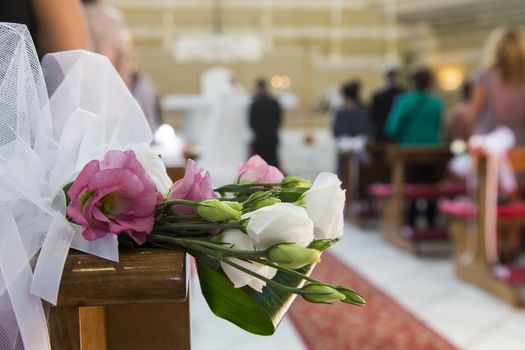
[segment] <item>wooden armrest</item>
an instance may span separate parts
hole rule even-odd
[[[167,173],[168,175],[171,179],[174,182],[178,180],[183,178],[184,176],[185,171],[185,167],[167,167]]]
[[[181,251],[172,251],[161,249],[147,248],[149,249],[120,249],[120,263],[114,262],[76,251],[71,250],[66,260],[62,277],[57,306],[63,307],[74,306],[97,306],[119,304],[184,301],[187,294],[187,283],[185,257],[185,253]]]
[[[440,147],[421,146],[417,147],[409,146],[388,146],[387,151],[387,159],[392,163],[399,162],[407,164],[407,163],[414,164],[426,164],[445,163],[453,156],[447,147],[438,146]]]

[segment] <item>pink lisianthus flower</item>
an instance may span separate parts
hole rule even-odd
[[[127,233],[139,244],[144,244],[147,234],[151,232],[154,225],[156,206],[162,199],[162,195],[158,191],[155,184],[139,162],[133,151],[109,151],[102,161],[94,160],[90,162],[84,167],[67,193],[71,201],[66,210],[68,215],[75,223],[84,227],[83,235],[86,240],[95,240],[104,236],[109,233],[116,234]]]
[[[212,179],[208,171],[204,171],[194,160],[188,159],[186,167],[184,177],[173,184],[167,199],[173,200],[180,199],[196,201],[213,198],[217,198],[217,194],[213,191]],[[195,213],[195,210],[189,205],[180,204],[172,206],[173,212],[177,214],[191,215]]]
[[[245,163],[240,165],[238,168],[238,183],[276,183],[280,182],[284,179],[284,175],[279,169],[274,166],[269,165],[258,155],[254,155]]]

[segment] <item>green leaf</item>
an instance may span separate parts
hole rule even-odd
[[[66,206],[70,204],[71,200],[67,194],[69,190],[73,184],[73,183],[74,182],[70,183],[65,186],[64,185],[63,191],[65,195],[66,201]]]
[[[234,288],[233,283],[225,276],[217,262],[204,255],[196,255],[199,278],[202,292],[210,308],[214,314],[235,324],[246,331],[259,335],[272,335],[297,295],[278,290],[269,286],[264,287],[262,294],[248,287]],[[293,287],[300,287],[302,283],[302,278],[279,272],[272,280]],[[297,271],[309,274],[314,266],[309,266]]]

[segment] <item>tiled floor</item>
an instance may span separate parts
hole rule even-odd
[[[517,309],[482,291],[456,278],[450,260],[445,257],[437,258],[421,258],[410,255],[384,241],[380,233],[372,230],[366,231],[347,225],[344,239],[331,249],[339,257],[424,321],[435,330],[462,349],[525,349],[525,311]]]
[[[429,258],[419,258],[408,254],[384,241],[378,230],[362,230],[347,224],[345,237],[331,250],[343,261],[388,293],[398,302],[419,317],[434,329],[462,349],[501,349],[506,350],[525,349],[525,311],[514,308],[484,292],[455,278],[450,259],[445,256]],[[198,350],[220,350],[271,349],[302,350],[304,346],[290,323],[285,319],[273,337],[260,337],[251,335],[216,317],[209,310],[196,285],[192,294],[192,348]],[[322,170],[332,171],[334,167],[335,153],[334,146],[329,134],[325,131],[317,131],[314,135],[316,143],[308,147],[302,144],[305,131],[286,131],[282,136],[281,158],[286,168],[290,173],[312,178]]]

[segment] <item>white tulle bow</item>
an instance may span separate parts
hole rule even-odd
[[[485,240],[485,250],[490,261],[494,262],[498,262],[497,243],[497,212],[498,184],[506,193],[511,193],[517,189],[517,180],[508,156],[508,152],[515,146],[516,140],[513,132],[507,127],[498,127],[491,132],[485,135],[473,135],[469,140],[469,147],[473,152],[480,151],[487,155],[487,178],[486,199],[485,203],[478,204],[485,207],[485,219],[484,223],[486,235]]]
[[[474,150],[478,149],[481,150],[489,156],[495,163],[494,165],[497,169],[497,178],[503,190],[510,193],[517,189],[517,184],[516,177],[509,160],[507,153],[515,146],[516,142],[515,136],[511,129],[502,126],[495,129],[491,132],[485,135],[473,135],[469,140],[469,147]]]
[[[107,58],[87,51],[70,51],[46,55],[40,64],[27,28],[22,25],[0,23],[0,164],[0,298],[0,349],[50,349],[46,320],[41,298],[56,305],[63,265],[70,247],[111,260],[118,260],[118,244],[115,235],[108,235],[103,239],[91,242],[83,239],[79,228],[68,223],[65,218],[66,201],[62,188],[69,183],[88,161],[101,158],[110,149],[129,149],[138,144],[151,142],[152,135],[141,109]]]

